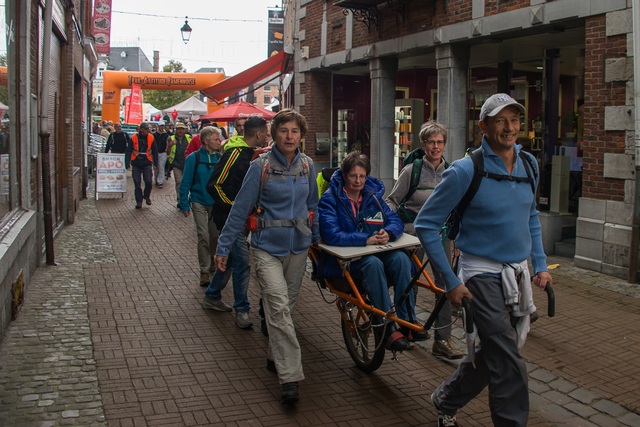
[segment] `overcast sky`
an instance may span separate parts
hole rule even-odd
[[[111,46],[140,46],[153,64],[153,50],[160,51],[160,67],[166,65],[170,59],[180,61],[189,73],[203,67],[223,67],[228,76],[236,74],[262,61],[267,59],[267,21],[269,8],[281,7],[281,0],[237,0],[233,1],[211,0],[156,0],[152,2],[132,0],[112,0],[112,13]],[[189,42],[186,46],[182,41],[180,29],[184,24],[185,16],[189,17],[188,22],[193,31]]]

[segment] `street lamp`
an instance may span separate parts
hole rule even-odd
[[[185,44],[189,42],[192,30],[192,29],[188,24],[188,17],[185,17],[185,24],[182,26],[181,31],[182,39]]]

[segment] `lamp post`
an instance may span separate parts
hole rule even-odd
[[[182,26],[181,31],[182,39],[185,44],[189,42],[192,30],[192,29],[188,24],[188,17],[185,17],[185,24]]]

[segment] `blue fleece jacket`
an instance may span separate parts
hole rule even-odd
[[[210,154],[206,148],[201,147],[198,151],[190,154],[186,159],[183,173],[183,177],[180,186],[180,207],[181,211],[190,211],[190,201],[207,206],[212,206],[214,202],[206,187],[215,165],[220,158],[220,154],[216,152]],[[194,170],[196,163],[196,153],[200,153],[200,162],[194,178]]]
[[[308,158],[309,170],[306,175],[300,176],[267,177],[262,186],[261,206],[263,211],[262,216],[265,221],[275,220],[304,219],[308,218],[310,210],[317,219],[318,198],[313,161]],[[228,256],[232,246],[238,235],[243,232],[247,217],[256,206],[260,190],[260,184],[263,171],[261,160],[256,158],[251,164],[219,238],[216,254],[220,256]],[[297,228],[273,226],[251,233],[251,246],[265,251],[273,256],[286,256],[290,253],[297,254],[307,250],[310,244],[319,240],[318,223],[314,221],[311,235],[307,235]],[[275,145],[270,153],[265,154],[273,168],[289,170],[298,162],[303,162],[299,152],[290,165]]]
[[[547,271],[546,260],[542,245],[541,228],[536,207],[535,198],[529,183],[504,180],[500,181],[484,177],[476,194],[464,213],[456,243],[462,252],[502,263],[510,263],[521,262],[530,256],[534,272]],[[443,274],[447,292],[461,283],[451,268],[441,242],[439,232],[448,214],[460,201],[471,183],[473,172],[473,163],[471,157],[467,156],[454,162],[444,172],[441,181],[420,211],[414,223],[417,236],[424,247],[435,269]],[[509,174],[501,158],[493,152],[484,139],[482,145],[484,152],[484,171],[505,175]],[[511,175],[519,177],[527,177],[525,166],[520,156],[516,155],[516,163]],[[520,151],[521,145],[515,145],[516,154]]]
[[[354,214],[351,202],[344,190],[344,180],[342,172],[339,168],[331,177],[329,189],[323,193],[318,208],[321,237],[324,243],[336,246],[366,246],[367,239],[373,234],[381,229],[387,230],[390,241],[395,241],[403,235],[404,224],[400,217],[383,200],[385,189],[383,182],[375,177],[368,176],[361,194],[362,198],[360,205]],[[333,257],[329,257],[325,265],[323,273],[327,278],[334,278],[341,277],[343,273],[337,262]]]

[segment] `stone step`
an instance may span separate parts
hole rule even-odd
[[[560,256],[569,258],[573,258],[575,255],[575,238],[571,239],[567,239],[554,243],[554,253],[556,256]]]

